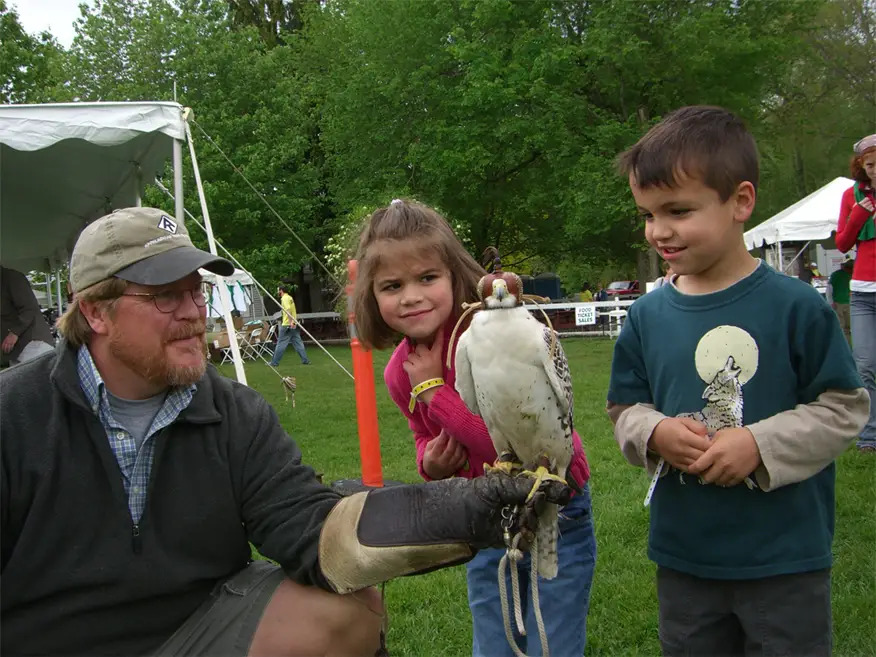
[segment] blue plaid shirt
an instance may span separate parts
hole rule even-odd
[[[77,366],[80,385],[93,412],[97,415],[106,431],[110,446],[119,465],[128,499],[129,510],[134,523],[138,523],[145,505],[149,480],[153,462],[155,442],[152,438],[162,429],[174,422],[178,416],[191,402],[197,386],[171,388],[154,419],[139,450],[133,437],[113,417],[104,382],[96,367],[87,347],[83,346],[78,351]]]

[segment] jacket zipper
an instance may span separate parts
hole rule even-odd
[[[134,524],[132,530],[132,546],[134,554],[142,554],[142,542],[140,532],[140,528],[138,524]]]

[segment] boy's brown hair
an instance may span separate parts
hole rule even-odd
[[[434,249],[451,273],[454,310],[458,313],[463,302],[473,302],[477,300],[477,283],[485,273],[483,269],[466,250],[446,220],[436,211],[418,202],[396,199],[388,206],[377,210],[370,215],[361,234],[356,258],[358,262],[357,278],[353,293],[353,306],[358,337],[365,347],[381,349],[392,346],[397,333],[385,323],[380,313],[373,290],[374,276],[381,263],[381,245],[406,240],[418,240],[422,249]]]
[[[732,113],[719,107],[707,106],[688,106],[673,111],[654,126],[632,147],[617,157],[617,168],[621,174],[633,177],[638,187],[677,187],[681,176],[693,177],[717,192],[724,203],[728,200],[742,182],[750,182],[756,189],[759,181],[759,158],[755,140],[742,121]]]

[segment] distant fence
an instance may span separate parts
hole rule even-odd
[[[623,300],[621,301],[587,302],[558,302],[539,305],[549,317],[554,329],[563,337],[592,337],[607,336],[618,330],[617,315],[611,316],[612,311],[626,310],[635,300]],[[298,319],[307,330],[320,342],[343,342],[349,339],[346,322],[337,312],[318,312],[316,313],[298,313]],[[529,308],[537,319],[544,320],[536,306],[530,304]]]
[[[636,300],[631,300],[595,302],[561,302],[545,304],[539,304],[548,316],[554,329],[563,337],[596,337],[609,335],[612,331],[616,332],[619,327],[618,316],[611,314],[617,311],[626,311]],[[541,314],[536,307],[532,305],[531,310],[537,318],[541,320]]]

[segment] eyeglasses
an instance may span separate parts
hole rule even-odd
[[[150,293],[125,292],[120,296],[151,298],[157,308],[160,312],[168,314],[176,311],[183,302],[186,294],[190,294],[193,302],[199,308],[203,308],[207,305],[208,283],[203,283],[196,287],[191,289],[181,290],[169,290],[154,294]]]

